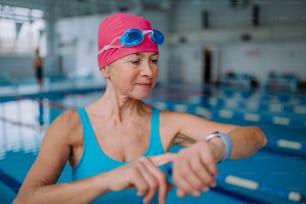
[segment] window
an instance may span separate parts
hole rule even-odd
[[[12,55],[16,54],[21,55],[32,55],[35,49],[39,47],[41,51],[46,52],[46,45],[45,22],[43,19],[44,14],[42,10],[32,9],[27,8],[15,7],[4,5],[0,5],[0,55]]]

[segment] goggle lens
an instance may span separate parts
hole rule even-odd
[[[124,33],[120,39],[120,43],[125,46],[128,47],[135,46],[139,44],[143,41],[144,37],[144,35],[142,31],[138,29],[129,29]]]
[[[154,29],[150,36],[154,43],[158,45],[162,45],[164,41],[164,37],[162,33],[159,31],[155,29]]]
[[[109,45],[105,45],[102,49],[99,50],[99,53],[101,53],[109,49],[114,48],[119,48],[123,46],[128,47],[130,47],[138,45],[142,43],[144,39],[145,34],[149,33],[149,38],[157,45],[162,45],[164,41],[164,37],[162,33],[159,31],[155,29],[151,30],[145,30],[143,31],[139,29],[135,28],[130,28],[132,29],[128,29],[121,37],[118,37],[114,39],[113,40]],[[119,39],[120,38],[120,46],[114,46],[113,43],[117,40]]]

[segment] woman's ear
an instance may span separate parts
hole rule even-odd
[[[110,78],[109,69],[107,65],[103,70],[102,68],[102,74],[105,79],[109,79]]]

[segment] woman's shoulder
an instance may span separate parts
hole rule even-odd
[[[75,133],[81,132],[82,128],[81,127],[81,123],[80,118],[76,110],[67,110],[55,119],[52,123],[48,129],[48,132],[52,134],[56,133],[56,134],[64,136],[79,135]]]
[[[76,110],[67,110],[59,116],[54,120],[53,124],[60,126],[63,126],[67,128],[75,126],[80,124],[80,119],[79,115]]]

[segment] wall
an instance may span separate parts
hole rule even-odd
[[[198,31],[203,30],[202,21],[202,11],[207,10],[209,14],[209,24],[211,29],[222,28],[239,28],[252,26],[252,10],[254,5],[258,5],[260,9],[259,18],[260,26],[266,26],[288,24],[305,24],[305,18],[306,2],[302,0],[250,0],[246,0],[247,4],[244,6],[230,7],[230,0],[209,1],[197,0],[185,1],[187,0],[176,0],[171,7],[172,13],[172,32]]]
[[[103,82],[103,80],[99,71],[96,57],[97,51],[97,40],[96,38],[99,24],[101,20],[105,16],[88,16],[84,17],[80,17],[63,19],[57,22],[56,25],[57,40],[58,44],[57,49],[57,56],[61,57],[62,61],[61,65],[63,74],[68,75],[73,75],[81,73],[85,74],[89,73],[93,76],[95,80]]]
[[[0,56],[0,78],[7,79],[11,80],[12,83],[15,82],[26,79],[35,81],[34,69],[32,63],[33,58],[30,56]]]
[[[169,78],[168,78],[170,82],[180,82],[193,83],[200,84],[202,80],[202,75],[200,74],[194,74],[197,73],[201,73],[202,55],[201,46],[197,45],[189,45],[181,44],[183,45],[178,45],[171,49],[171,60],[169,64],[168,63],[168,67],[169,73],[168,71]]]
[[[264,82],[267,77],[267,74],[271,71],[282,73],[293,73],[302,81],[306,81],[306,41],[302,42],[293,42],[275,43],[271,42],[267,43],[233,43],[225,44],[220,47],[221,51],[220,60],[220,65],[222,68],[222,73],[229,71],[234,71],[240,73],[247,73],[251,74],[257,78],[261,81]]]
[[[193,0],[189,1],[183,0],[175,0],[169,10],[158,10],[142,11],[138,14],[143,15],[152,21],[152,25],[163,32],[166,36],[165,44],[160,49],[160,62],[159,81],[164,82],[174,81],[184,83],[202,84],[202,52],[205,45],[210,44],[214,47],[214,69],[213,78],[216,79],[218,75],[230,70],[237,72],[248,72],[259,78],[262,82],[267,74],[272,70],[284,72],[294,72],[302,80],[306,81],[305,57],[306,29],[306,1],[300,0],[285,0],[281,1],[273,0],[248,0],[246,5],[234,8],[230,6],[228,0],[213,1]],[[63,19],[56,23],[56,57],[45,60],[46,66],[50,73],[58,73],[69,74],[75,72],[91,72],[96,80],[104,82],[98,70],[96,56],[97,50],[96,45],[97,41],[96,36],[99,23],[105,16],[101,15]],[[25,57],[23,63],[18,56],[9,57],[4,61],[5,56],[0,59],[0,75],[12,75],[27,78],[32,77],[32,72],[30,60],[31,56]],[[260,8],[260,25],[256,27],[252,26],[252,8],[256,3]],[[206,9],[209,14],[209,29],[202,27],[202,13]],[[246,33],[250,35],[251,40],[247,42],[241,41],[241,35]],[[21,66],[27,67],[25,73],[20,72]],[[182,44],[182,37],[186,39]],[[11,58],[12,63],[8,62]]]
[[[278,1],[274,0],[264,1],[248,1],[247,5],[234,8],[230,7],[229,1],[198,1],[200,0],[186,1],[178,0],[174,5],[172,16],[172,22],[171,31],[168,36],[168,40],[171,45],[171,52],[175,53],[173,57],[172,61],[176,59],[182,60],[180,64],[188,64],[194,72],[188,72],[188,76],[180,79],[182,83],[190,83],[190,79],[194,78],[193,83],[203,83],[199,80],[199,76],[203,75],[201,65],[203,58],[191,58],[185,56],[191,53],[201,51],[206,44],[212,44],[215,48],[214,54],[217,60],[214,67],[215,74],[222,74],[230,70],[239,73],[248,73],[253,75],[258,78],[261,84],[263,84],[268,73],[272,70],[285,73],[292,73],[298,76],[300,80],[306,81],[306,63],[305,58],[306,32],[306,17],[304,13],[306,9],[306,1]],[[252,26],[252,8],[255,4],[259,5],[260,11],[259,26]],[[209,13],[209,28],[203,28],[202,23],[202,11],[206,9]],[[241,39],[244,34],[250,35],[250,40],[247,42]],[[188,47],[189,51],[180,48],[183,46]],[[181,42],[184,37],[184,43]]]

